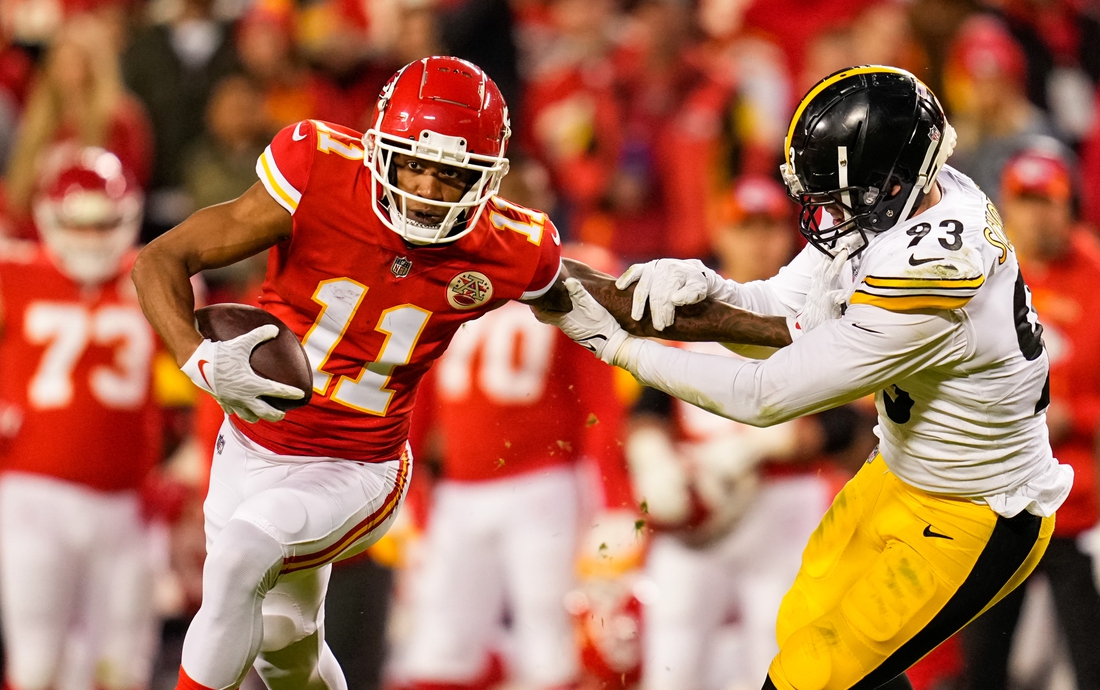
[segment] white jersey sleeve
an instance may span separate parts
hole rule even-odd
[[[630,355],[631,369],[643,384],[661,389],[681,399],[728,418],[756,426],[767,426],[850,402],[880,389],[892,381],[904,378],[926,367],[944,365],[966,353],[966,341],[951,314],[897,313],[862,305],[851,306],[842,319],[825,323],[762,362],[700,354],[647,341],[634,341]]]
[[[731,280],[725,281],[720,292],[712,295],[715,299],[740,308],[762,314],[780,316],[795,316],[802,310],[811,286],[814,268],[820,263],[829,260],[823,254],[808,244],[790,263],[782,268],[774,277],[764,280],[741,283]]]
[[[700,356],[647,342],[632,343],[629,366],[642,381],[716,413],[750,424],[765,425],[828,408],[874,392],[879,416],[876,432],[885,462],[900,479],[921,490],[988,503],[998,513],[1009,517],[1025,510],[1044,516],[1052,514],[1069,493],[1073,470],[1052,458],[1044,413],[1049,400],[1048,363],[1037,319],[1010,243],[1005,237],[995,208],[970,180],[948,167],[939,175],[944,198],[935,206],[873,239],[857,263],[855,289],[842,319],[821,325],[763,363]]]

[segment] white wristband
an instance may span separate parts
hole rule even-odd
[[[216,394],[206,372],[213,370],[217,355],[216,347],[212,341],[204,339],[197,348],[181,369],[199,388],[216,397]]]

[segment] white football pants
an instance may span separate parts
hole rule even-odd
[[[772,659],[779,652],[776,640],[776,619],[782,597],[792,584],[800,566],[802,551],[832,499],[828,483],[811,475],[766,479],[751,509],[724,539],[703,549],[693,549],[672,535],[660,534],[653,539],[645,573],[654,586],[654,597],[644,607],[644,689],[649,690],[706,690],[735,687],[758,688],[766,676]],[[739,652],[732,660],[714,646],[727,619],[738,614]]]
[[[421,569],[415,573],[412,588],[412,620],[403,672],[412,681],[464,684],[476,680],[485,670],[488,656],[498,638],[505,606],[511,614],[517,676],[532,687],[542,688],[560,686],[576,680],[578,664],[571,621],[564,605],[564,597],[575,585],[575,558],[579,505],[577,477],[570,466],[486,482],[441,482],[435,491]]]
[[[366,463],[332,458],[287,456],[272,453],[250,441],[226,421],[220,430],[211,473],[210,489],[204,507],[208,556],[204,567],[203,602],[186,635],[181,668],[193,682],[215,690],[237,686],[253,664],[269,688],[276,690],[344,690],[346,684],[336,659],[323,641],[324,599],[332,562],[364,551],[388,530],[405,495],[411,473],[411,452],[384,463]]]
[[[63,684],[62,673],[73,661],[64,652],[82,646],[88,657],[87,678],[68,678],[75,687],[132,690],[148,686],[158,635],[152,592],[153,572],[147,532],[142,520],[137,492],[104,492],[43,475],[7,473],[0,477],[0,610],[7,663],[6,680],[11,690],[51,690]]]

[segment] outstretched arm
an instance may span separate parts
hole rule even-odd
[[[606,362],[627,369],[640,382],[725,417],[754,426],[767,426],[848,402],[928,367],[956,360],[966,349],[966,341],[948,312],[940,311],[897,313],[868,305],[852,305],[843,318],[828,321],[800,338],[793,346],[783,348],[767,361],[751,361],[687,351],[647,339],[631,337],[617,324],[615,317],[573,278],[566,281],[574,309],[563,315],[539,314],[539,318],[558,326],[575,341]]]
[[[580,262],[566,258],[563,262],[564,269],[583,284],[586,290],[612,314],[623,328],[631,335],[681,341],[704,341],[755,345],[779,348],[792,343],[786,317],[766,316],[743,310],[711,299],[678,308],[675,323],[661,331],[656,331],[647,315],[637,322],[630,317],[635,284],[622,291],[615,287],[615,279]],[[569,298],[563,287],[564,275],[552,292],[560,287],[567,305]],[[568,311],[551,307],[550,311]]]

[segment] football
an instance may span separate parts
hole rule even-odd
[[[281,410],[285,411],[306,405],[310,401],[312,393],[312,371],[304,350],[294,333],[277,317],[259,308],[240,304],[226,303],[208,306],[196,310],[195,315],[197,330],[206,338],[212,341],[229,340],[267,324],[278,326],[279,332],[277,337],[259,344],[251,354],[250,363],[254,371],[260,376],[301,389],[306,393],[302,399],[294,400],[263,396],[264,401]]]

